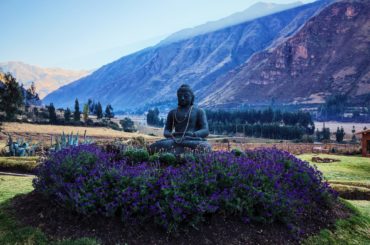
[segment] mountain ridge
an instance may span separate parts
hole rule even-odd
[[[212,86],[214,93],[204,98],[201,104],[205,106],[211,106],[228,107],[237,103],[244,104],[264,103],[272,101],[283,103],[291,103],[306,104],[323,103],[326,97],[337,94],[346,94],[352,102],[361,103],[370,95],[370,17],[370,3],[358,1],[339,1],[331,5],[307,22],[296,34],[274,47],[255,54],[249,61],[218,79]]]
[[[167,44],[191,38],[195,36],[204,34],[215,31],[235,25],[251,20],[261,17],[269,15],[292,8],[302,5],[303,3],[299,1],[291,3],[285,4],[279,4],[268,2],[258,2],[243,11],[237,12],[228,16],[215,21],[210,21],[204,24],[196,26],[192,28],[187,28],[174,33],[169,36],[160,42],[159,45]]]
[[[280,38],[285,38],[288,34],[293,33],[320,9],[329,4],[332,1],[319,1],[280,12],[216,31],[166,45],[161,45],[145,49],[117,60],[100,68],[90,75],[63,87],[45,97],[44,102],[48,103],[52,102],[60,107],[70,106],[76,97],[81,101],[86,101],[90,98],[97,100],[104,104],[110,103],[114,108],[123,109],[141,108],[154,103],[168,103],[168,101],[175,101],[176,89],[183,83],[187,83],[192,86],[199,100],[206,94],[208,86],[221,75],[244,63],[253,54],[264,49]]]
[[[60,87],[76,80],[87,75],[91,72],[83,70],[79,71],[70,70],[59,68],[46,68],[34,65],[27,64],[23,62],[15,61],[10,61],[8,62],[0,62],[0,68],[5,72],[10,72],[16,77],[17,81],[24,84],[24,86],[29,87],[33,81],[34,82],[38,93],[41,98]]]

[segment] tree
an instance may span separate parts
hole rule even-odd
[[[56,124],[57,122],[57,117],[54,105],[52,104],[54,103],[50,103],[49,107],[48,105],[49,118],[49,122],[52,124]]]
[[[71,114],[71,112],[69,108],[67,108],[64,113],[64,116],[65,122],[70,122]]]
[[[356,134],[355,136],[356,129],[355,131],[355,127],[353,124],[352,133],[352,137],[351,141],[354,143],[358,142],[357,141]]]
[[[109,119],[110,119],[114,117],[113,109],[111,105],[109,103],[106,107],[105,112],[105,117]]]
[[[322,139],[325,140],[330,140],[330,133],[331,135],[330,130],[330,128],[323,128],[322,131]]]
[[[103,116],[103,112],[102,107],[99,101],[97,105],[96,103],[96,111],[97,119],[101,119]]]
[[[0,91],[0,110],[4,111],[6,114],[6,119],[9,120],[13,120],[15,116],[19,111],[19,109],[24,103],[22,91],[20,86],[14,77],[9,73],[8,73],[3,76],[3,80],[4,84],[1,86]]]
[[[338,126],[336,133],[336,141],[339,143],[343,142],[344,137],[345,133],[343,127],[340,128],[340,130]]]
[[[74,121],[80,121],[80,116],[81,112],[80,112],[78,99],[76,97],[75,104],[74,117]]]
[[[126,117],[122,120],[120,120],[120,123],[122,127],[125,132],[135,132],[136,130],[135,125],[134,127],[134,123],[130,118]]]
[[[88,119],[89,113],[89,106],[88,104],[84,104],[83,111],[83,119],[85,123]]]
[[[159,118],[159,112],[158,108],[153,109],[155,110],[150,109],[147,114],[147,124],[150,125],[162,127],[164,126],[164,121]]]

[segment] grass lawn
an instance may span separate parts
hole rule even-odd
[[[4,208],[8,205],[11,198],[18,194],[27,193],[33,189],[31,177],[0,176],[0,244],[72,244],[99,244],[96,240],[89,238],[83,238],[76,240],[68,240],[55,242],[51,243],[43,233],[39,229],[28,227],[21,227],[14,219],[4,212]],[[346,201],[346,205],[352,206],[356,214],[348,219],[337,221],[335,230],[331,231],[326,229],[321,231],[318,235],[306,239],[303,243],[308,245],[319,244],[369,244],[370,240],[370,201]],[[342,161],[338,163],[322,164],[317,164],[318,168],[322,171],[327,179],[331,181],[343,181],[369,184],[370,164],[370,159],[365,159],[353,157],[346,157],[327,155],[320,155],[320,157],[340,158]],[[298,157],[309,161],[313,155],[303,155]],[[349,169],[346,177],[346,168]],[[351,167],[357,164],[357,167]]]
[[[67,240],[55,242],[51,243],[43,233],[38,229],[30,227],[21,227],[14,219],[4,212],[4,209],[8,204],[11,198],[15,196],[15,195],[27,193],[33,190],[32,183],[32,177],[22,177],[8,176],[0,175],[0,244],[5,245],[16,245],[14,244],[23,245],[25,244],[30,245],[41,245],[45,244],[66,245],[83,245],[98,244],[95,240],[88,238],[83,238],[76,240]]]
[[[324,175],[327,180],[332,183],[343,184],[349,184],[356,185],[356,183],[359,185],[370,186],[370,158],[367,158],[355,156],[343,156],[324,154],[305,154],[297,156],[303,160],[307,161],[316,166]],[[313,163],[311,160],[313,156],[318,156],[322,158],[329,158],[341,160],[339,162],[327,163]]]

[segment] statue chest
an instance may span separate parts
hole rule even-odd
[[[196,111],[193,111],[190,113],[179,111],[176,113],[174,113],[173,118],[173,125],[175,129],[176,132],[184,132],[187,127],[187,131],[192,131],[197,130],[197,115]]]

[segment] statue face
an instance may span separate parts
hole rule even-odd
[[[178,105],[181,106],[189,106],[191,104],[192,98],[192,94],[190,92],[186,91],[179,91],[177,95],[178,97]]]

